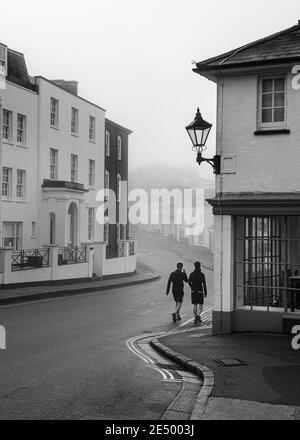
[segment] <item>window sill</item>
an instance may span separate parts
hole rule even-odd
[[[13,203],[13,200],[10,198],[3,198],[3,195],[1,200],[4,202]]]
[[[93,144],[96,144],[96,141],[94,140],[89,139],[89,142]]]
[[[50,125],[50,128],[57,130],[59,130],[59,127],[58,126],[54,126]]]
[[[88,186],[88,189],[94,191],[95,190],[95,186]]]
[[[70,135],[77,138],[79,137],[79,134],[77,133],[72,133],[71,131]]]
[[[285,313],[285,309],[283,308],[275,307],[269,306],[271,307],[263,306],[253,306],[251,309],[251,306],[241,306],[236,308],[237,311],[255,311],[259,312],[276,313]]]
[[[28,145],[24,144],[17,143],[16,146],[20,148],[28,149]]]
[[[10,145],[14,145],[14,143],[13,142],[6,139],[2,139],[2,143],[5,144]]]
[[[27,200],[19,199],[18,200],[17,198],[16,203],[22,204],[26,204],[27,202]]]
[[[254,132],[255,137],[256,136],[273,135],[277,135],[290,134],[290,130],[288,129],[267,129],[263,130],[259,130]]]

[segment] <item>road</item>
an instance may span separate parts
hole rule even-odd
[[[126,341],[134,337],[152,332],[169,331],[175,329],[171,319],[172,298],[165,295],[166,278],[179,259],[176,252],[158,241],[151,240],[148,236],[140,237],[140,260],[151,265],[162,275],[162,279],[154,283],[85,295],[4,307],[0,307],[0,324],[5,326],[7,331],[7,351],[0,351],[0,419],[60,419],[157,420],[161,418],[168,406],[180,391],[181,382],[164,380],[161,375],[128,349]],[[182,318],[187,319],[192,317],[189,294],[187,295]],[[207,271],[208,285],[211,292],[211,273]],[[181,258],[188,272],[192,266]]]

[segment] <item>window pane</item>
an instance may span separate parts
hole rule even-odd
[[[273,94],[269,93],[271,94],[264,94],[262,97],[262,107],[265,108],[271,108],[273,103],[272,101],[273,95]]]
[[[278,78],[276,79],[275,80],[275,92],[281,92],[285,91],[285,79],[283,78]]]
[[[276,93],[275,95],[274,106],[277,107],[284,107],[285,94],[283,93]]]
[[[262,87],[263,93],[270,92],[274,91],[273,90],[273,80],[271,79],[266,79],[268,80],[263,80],[262,85]]]
[[[262,122],[265,123],[272,122],[272,109],[267,109],[262,110]]]
[[[285,115],[285,111],[284,108],[275,108],[274,111],[274,122],[284,122]]]

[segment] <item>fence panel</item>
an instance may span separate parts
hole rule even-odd
[[[76,247],[69,247],[59,248],[58,253],[58,265],[61,266],[61,265],[76,264],[86,263],[87,261],[87,250],[86,246],[82,247]]]
[[[12,271],[19,271],[24,270],[37,269],[47,267],[49,267],[50,248],[40,248],[42,249],[25,250],[15,251],[12,253],[11,268]]]
[[[135,243],[134,241],[130,241],[129,246],[129,256],[131,256],[135,255]]]
[[[126,257],[126,247],[125,242],[117,242],[119,243],[114,243],[106,246],[106,259],[112,259]]]

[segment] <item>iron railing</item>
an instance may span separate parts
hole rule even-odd
[[[19,271],[24,270],[44,268],[45,267],[49,267],[49,262],[50,248],[40,248],[42,249],[25,250],[15,251],[12,253],[11,266],[11,271]]]
[[[135,243],[134,241],[130,241],[129,244],[129,256],[131,256],[135,255]]]
[[[106,259],[108,259],[121,258],[126,256],[126,249],[125,245],[126,243],[121,241],[121,242],[116,243],[112,244],[106,246]]]
[[[64,265],[75,264],[86,263],[87,261],[87,250],[86,246],[81,247],[77,246],[75,247],[69,247],[59,248],[58,251],[58,265]]]

